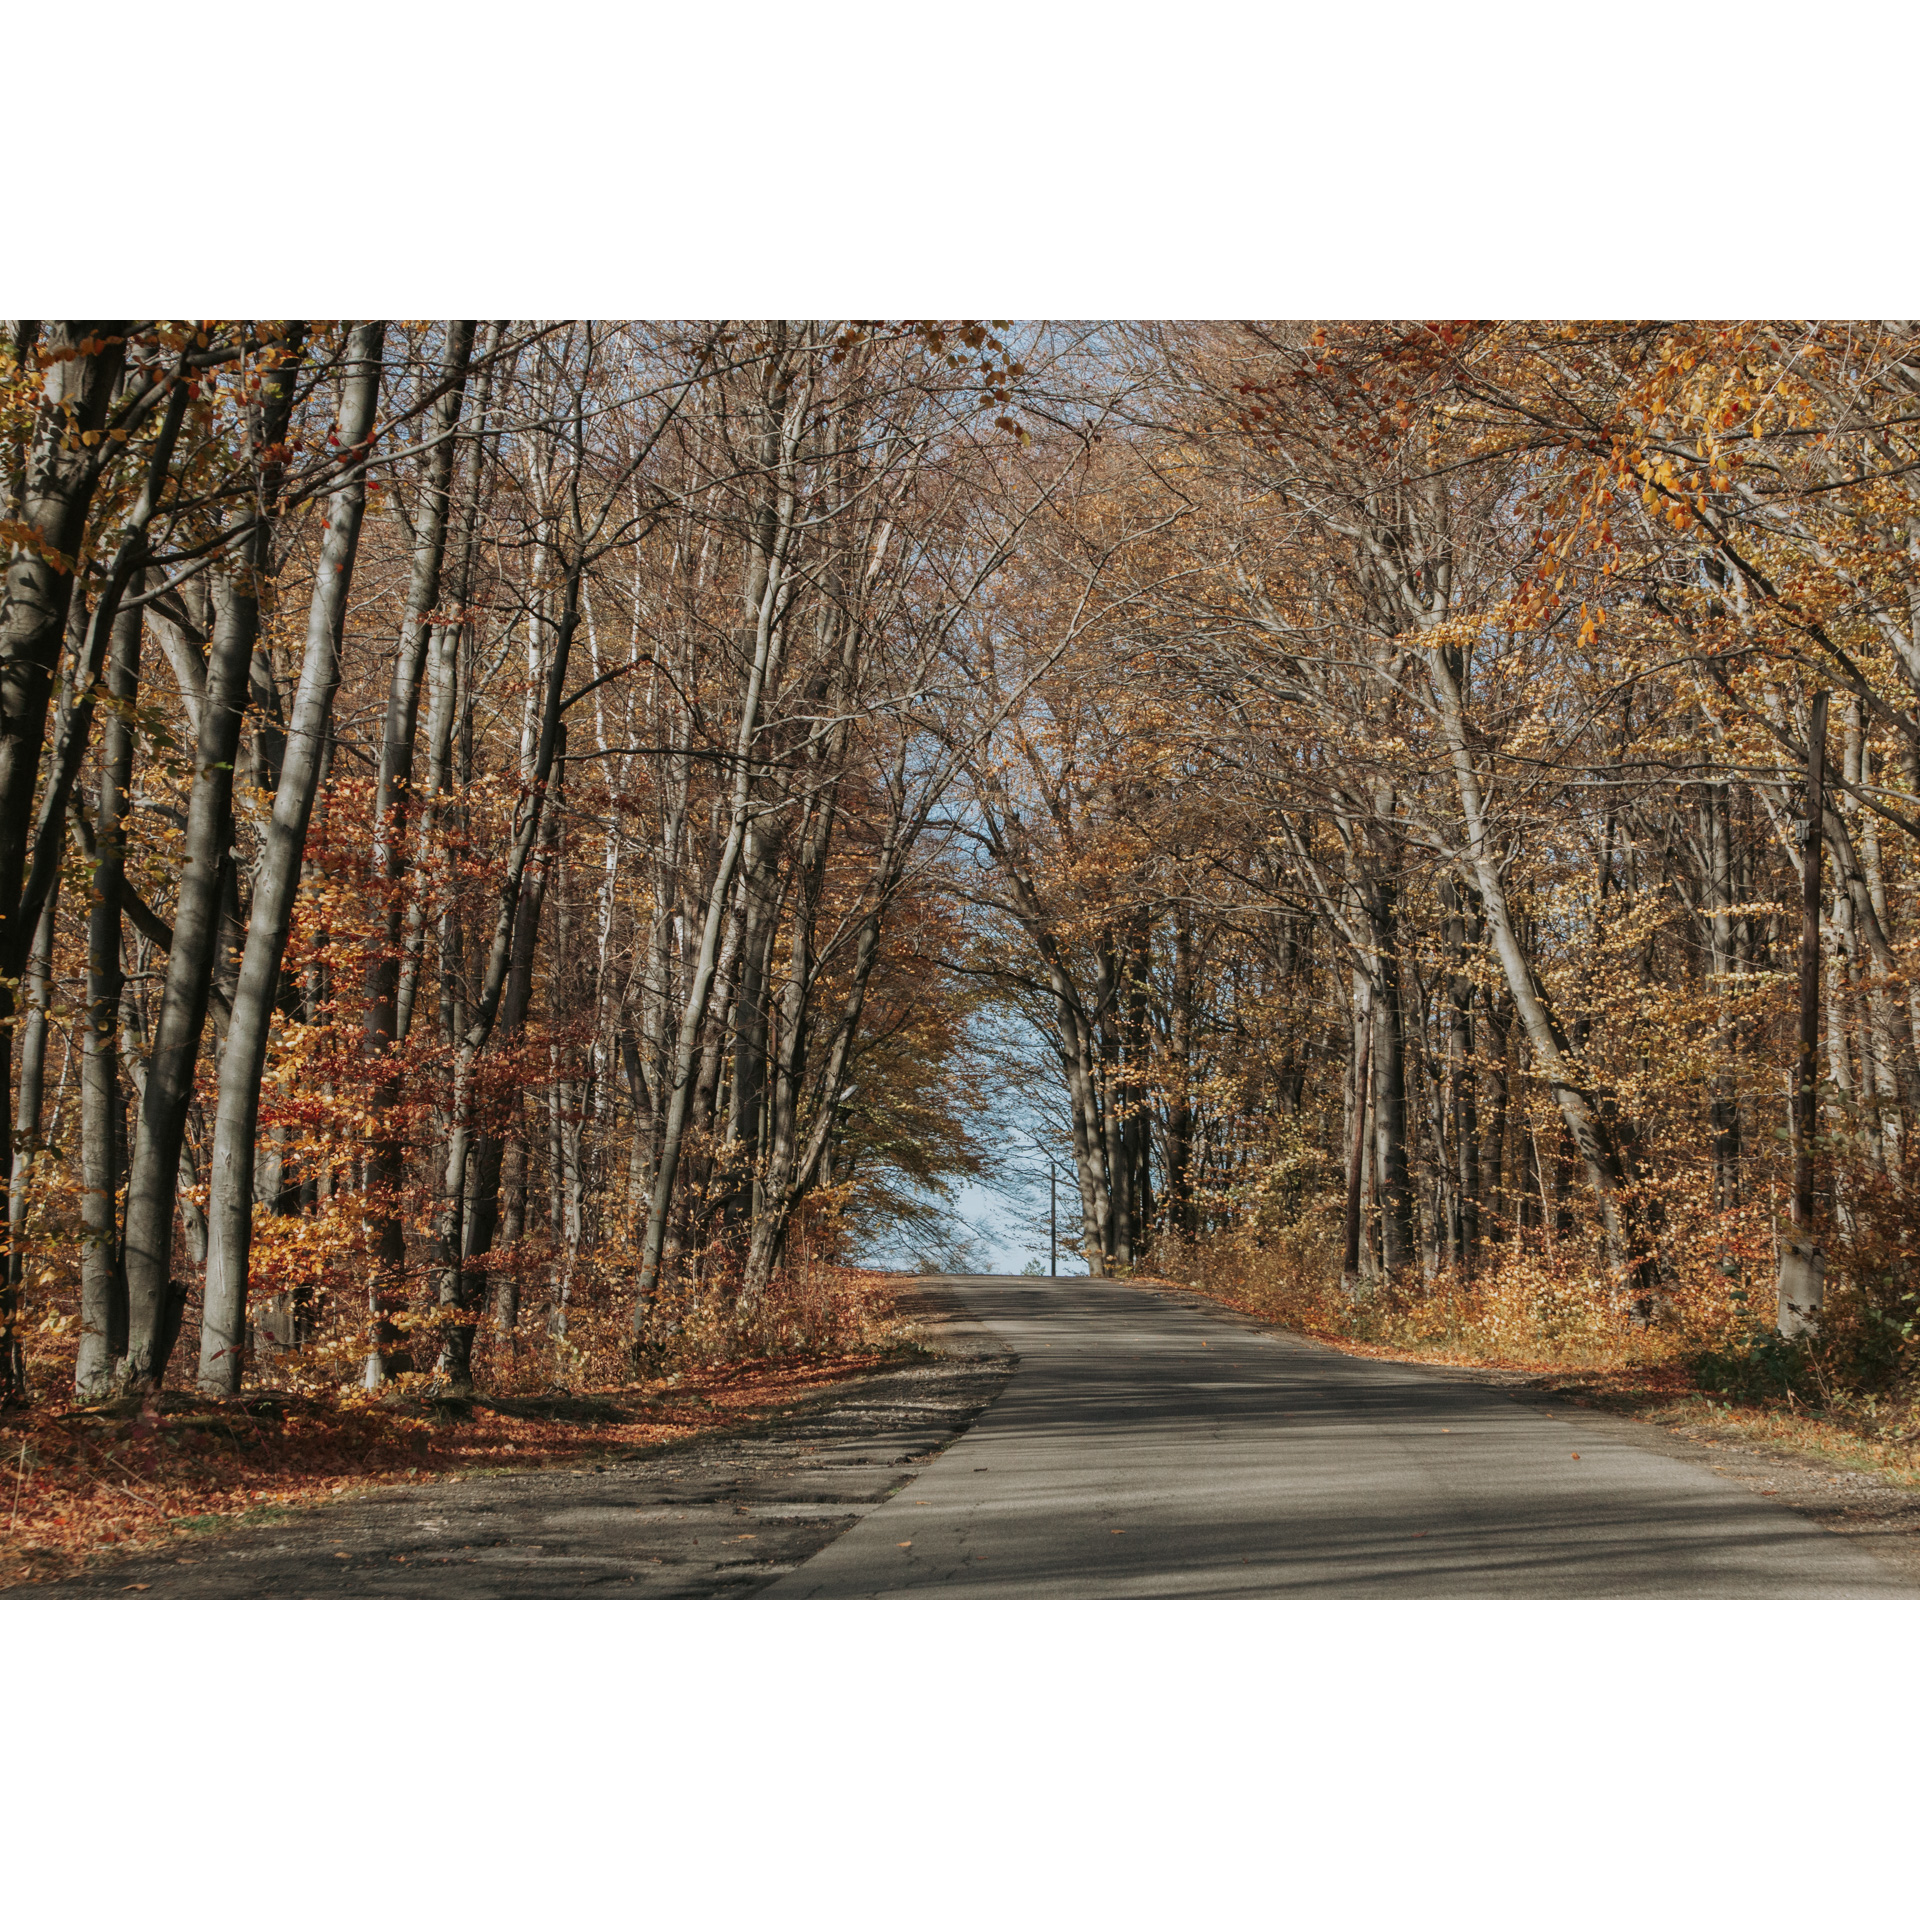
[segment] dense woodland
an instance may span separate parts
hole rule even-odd
[[[1827,1265],[1822,1339],[1864,1376],[1898,1367],[1914,1338],[1920,828],[1920,328],[1893,324],[695,322],[13,322],[3,371],[9,564],[0,629],[0,970],[12,1116],[1,1368],[14,1396],[104,1398],[156,1387],[619,1378],[676,1343],[802,1342],[816,1264],[954,1253],[948,1194],[1020,1158],[1060,1169],[1066,1229],[1094,1273],[1260,1267],[1332,1306],[1464,1314],[1514,1350],[1554,1329],[1672,1328],[1752,1354],[1784,1248],[1816,1246]]]

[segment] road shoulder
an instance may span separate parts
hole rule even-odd
[[[1012,1373],[1012,1357],[935,1284],[914,1289],[908,1339],[919,1349],[899,1362],[741,1425],[645,1449],[615,1448],[569,1468],[499,1471],[366,1492],[253,1523],[183,1526],[163,1549],[104,1555],[81,1575],[9,1587],[5,1599],[164,1598],[704,1598],[748,1596],[794,1568],[892,1495],[979,1416]]]

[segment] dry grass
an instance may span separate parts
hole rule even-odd
[[[1629,1320],[1602,1265],[1578,1244],[1511,1243],[1494,1250],[1470,1283],[1449,1272],[1367,1297],[1352,1297],[1340,1286],[1338,1249],[1325,1227],[1215,1237],[1199,1243],[1162,1244],[1141,1276],[1199,1291],[1273,1323],[1367,1357],[1510,1371],[1585,1404],[1679,1425],[1704,1425],[1751,1443],[1907,1483],[1920,1482],[1920,1404],[1911,1349],[1874,1341],[1864,1294],[1830,1288],[1828,1336],[1801,1350],[1784,1350],[1771,1340],[1771,1294],[1742,1283],[1765,1251],[1719,1220],[1708,1257],[1679,1264],[1649,1326]]]

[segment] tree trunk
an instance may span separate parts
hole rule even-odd
[[[1487,1239],[1498,1244],[1507,1238],[1507,1222],[1503,1207],[1507,1165],[1507,1141],[1510,1097],[1508,1063],[1508,1050],[1512,1019],[1511,999],[1489,992],[1487,1008],[1488,1046],[1487,1050],[1488,1114],[1484,1151],[1481,1155],[1482,1188],[1487,1204],[1481,1211]]]
[[[1376,1167],[1375,1184],[1380,1203],[1382,1261],[1389,1286],[1396,1284],[1414,1256],[1412,1201],[1406,1139],[1406,1062],[1395,893],[1388,880],[1373,881],[1370,905],[1376,983],[1373,998],[1374,1029],[1372,1043]]]
[[[474,1263],[496,1250],[516,1249],[525,1225],[526,1150],[523,1093],[517,1084],[509,1093],[505,1108],[476,1142],[468,1229],[464,1237],[464,1261]],[[511,1044],[523,1034],[531,1001],[540,922],[560,837],[559,795],[565,763],[556,766],[554,790],[544,810],[539,844],[517,902],[507,977],[491,1042]],[[494,1327],[511,1334],[517,1322],[519,1295],[518,1279],[509,1271],[494,1286],[491,1300]],[[441,1305],[458,1310],[464,1297],[446,1296]]]
[[[118,1196],[124,1169],[118,1152],[125,1125],[118,1061],[119,1004],[123,990],[121,901],[124,861],[124,829],[133,759],[132,705],[138,686],[142,615],[136,608],[116,620],[107,690],[112,700],[102,734],[94,841],[95,859],[88,927],[88,1001],[84,1027],[81,1098],[83,1170],[80,1339],[76,1359],[76,1393],[84,1400],[111,1392],[127,1342],[126,1272],[120,1244]]]
[[[327,746],[333,702],[339,682],[339,651],[365,503],[365,460],[375,429],[385,322],[357,325],[351,338],[339,433],[346,473],[332,499],[310,607],[300,681],[295,695],[282,773],[267,831],[220,1073],[212,1159],[208,1257],[199,1380],[203,1392],[237,1392],[243,1364],[260,1087],[307,834]]]
[[[107,453],[101,439],[124,367],[126,321],[15,322],[12,355],[23,367],[37,350],[45,355],[41,392],[13,515],[28,537],[13,540],[0,607],[0,915],[0,1112],[0,1176],[11,1190],[14,1166],[13,1061],[14,986],[37,926],[22,905],[51,697],[90,509]],[[25,1395],[24,1358],[15,1332],[20,1303],[10,1250],[0,1262],[0,1403]],[[63,832],[64,801],[54,825]]]
[[[770,1144],[766,1202],[755,1222],[737,1312],[743,1322],[753,1315],[767,1287],[794,1207],[817,1180],[834,1125],[834,1111],[844,1079],[848,1053],[858,1027],[880,941],[881,922],[898,842],[891,839],[881,859],[881,874],[873,885],[877,900],[861,925],[852,978],[829,1044],[819,1084],[817,1108],[805,1147],[797,1151],[791,1101],[787,1105],[790,1123]]]
[[[1797,1049],[1794,1080],[1795,1130],[1791,1222],[1801,1235],[1811,1241],[1815,1220],[1815,1147],[1817,1104],[1820,979],[1820,908],[1824,844],[1824,783],[1829,695],[1824,687],[1813,698],[1808,740]]]
[[[764,1170],[759,1160],[768,1077],[771,1016],[769,967],[786,891],[777,878],[782,840],[778,833],[757,825],[750,844],[745,889],[745,922],[742,935],[740,985],[734,1008],[733,1079],[728,1118],[728,1138],[738,1154],[728,1182],[727,1218],[730,1225],[757,1214],[764,1191]]]
[[[1346,1171],[1342,1284],[1349,1295],[1358,1293],[1361,1286],[1362,1196],[1371,1076],[1371,1057],[1374,1022],[1370,996],[1356,977],[1356,1007],[1352,1025],[1356,1043],[1349,1077],[1350,1137]]]
[[[691,1096],[696,1056],[718,967],[719,947],[725,925],[734,917],[729,910],[735,871],[748,824],[750,756],[759,720],[760,703],[777,636],[779,605],[785,596],[781,565],[790,528],[790,506],[776,545],[775,565],[763,588],[753,658],[745,688],[735,750],[736,770],[729,830],[709,891],[699,950],[672,1056],[664,1129],[647,1220],[634,1322],[636,1338],[642,1336],[658,1280]]]
[[[6,1286],[11,1299],[24,1300],[25,1262],[25,1230],[34,1166],[44,1150],[42,1105],[52,983],[52,956],[58,895],[58,879],[45,902],[27,960],[24,982],[28,1011],[22,1038],[18,1114],[19,1156],[13,1167],[9,1188]]]
[[[420,494],[413,519],[415,534],[408,593],[393,665],[377,772],[372,821],[371,883],[383,906],[383,925],[367,961],[365,1047],[376,1063],[394,1047],[399,1031],[398,993],[405,927],[402,881],[421,683],[439,600],[450,513],[455,441],[476,322],[452,321],[440,371],[444,389],[432,411]],[[373,1330],[365,1372],[366,1385],[377,1386],[389,1375],[393,1358],[385,1331],[404,1282],[405,1240],[401,1203],[404,1176],[403,1145],[389,1118],[399,1093],[391,1074],[376,1069],[369,1095],[373,1144],[367,1166],[370,1226],[377,1242],[370,1303]]]
[[[236,572],[214,582],[214,608],[172,939],[160,1010],[154,1025],[140,1101],[141,1121],[129,1175],[124,1223],[124,1267],[128,1314],[126,1378],[137,1386],[157,1386],[165,1370],[186,1290],[172,1274],[173,1239],[181,1158],[200,1047],[225,915],[225,893],[231,877],[232,789],[252,656],[261,621],[261,596],[271,569],[271,512],[281,479],[281,462],[268,457],[262,464],[258,510],[244,539]],[[293,397],[296,332],[286,361],[264,379],[261,450],[279,448],[286,436]]]
[[[561,722],[564,689],[580,612],[580,584],[587,557],[584,547],[575,552],[567,570],[552,656],[547,665],[534,759],[526,801],[497,898],[494,926],[476,1004],[454,1050],[444,1176],[434,1235],[434,1286],[446,1319],[436,1373],[458,1391],[470,1385],[474,1324],[470,1321],[464,1233],[468,1170],[474,1142],[474,1077],[477,1060],[494,1033],[512,965],[528,867],[543,836],[555,829],[547,808],[548,786],[565,751],[566,731]]]
[[[1174,1233],[1190,1239],[1197,1231],[1197,1215],[1192,1186],[1193,1142],[1193,1018],[1196,998],[1192,914],[1184,905],[1174,909],[1174,970],[1169,999],[1166,1153],[1167,1169],[1165,1201]]]
[[[1480,779],[1469,742],[1456,670],[1445,647],[1431,647],[1426,653],[1441,727],[1453,765],[1467,839],[1467,857],[1517,1015],[1562,1116],[1567,1133],[1584,1164],[1599,1207],[1611,1266],[1638,1319],[1651,1312],[1651,1290],[1657,1283],[1657,1269],[1631,1197],[1618,1146],[1586,1082],[1582,1069],[1540,992],[1513,925],[1500,865],[1489,842]]]
[[[1446,910],[1446,935],[1454,966],[1447,983],[1449,1023],[1448,1064],[1449,1092],[1455,1143],[1458,1218],[1454,1256],[1463,1279],[1470,1276],[1480,1240],[1480,1186],[1479,1123],[1472,1010],[1474,984],[1467,970],[1469,947],[1464,889],[1451,879],[1441,883],[1442,904]]]

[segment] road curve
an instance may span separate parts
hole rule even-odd
[[[1870,1552],[1658,1448],[1628,1420],[1532,1406],[1456,1373],[1354,1358],[1170,1291],[1076,1277],[955,1276],[941,1281],[1019,1360],[1008,1386],[972,1427],[885,1505],[763,1593],[762,1598],[1916,1598],[1915,1583]]]

